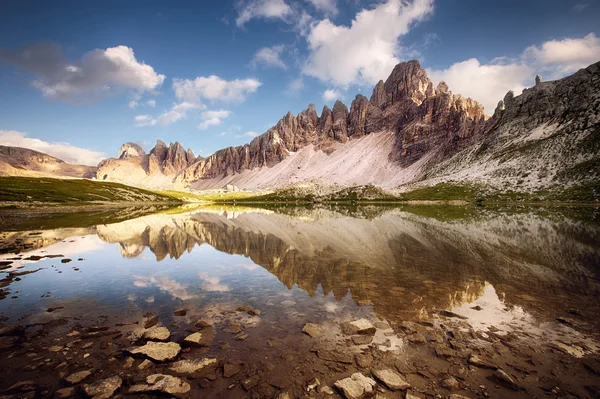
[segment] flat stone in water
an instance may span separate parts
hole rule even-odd
[[[171,334],[169,330],[165,327],[155,327],[148,330],[146,330],[143,334],[143,338],[148,340],[163,341],[167,341],[169,338]]]
[[[171,371],[182,374],[190,374],[202,369],[208,366],[217,364],[217,360],[213,358],[208,358],[206,359],[182,360],[174,363],[169,367]]]
[[[75,389],[71,387],[67,387],[69,388],[64,388],[57,390],[54,394],[54,398],[60,399],[64,399],[73,397],[75,394]]]
[[[190,385],[182,379],[173,376],[162,374],[154,374],[146,378],[146,384],[140,384],[134,385],[130,388],[129,393],[137,393],[157,391],[176,396],[179,396],[190,391]]]
[[[86,370],[82,371],[80,371],[72,374],[68,376],[64,379],[65,381],[66,382],[72,385],[80,383],[92,374],[92,371]]]
[[[223,367],[223,375],[225,378],[229,378],[237,374],[241,369],[241,365],[238,363],[226,363]]]
[[[320,325],[309,323],[308,323],[303,327],[302,332],[310,336],[311,337],[316,337],[320,336],[323,332],[323,327]]]
[[[204,338],[204,334],[200,332],[196,332],[186,337],[183,342],[188,345],[199,346],[207,346],[210,344],[205,336]]]
[[[164,343],[160,342],[156,342],[150,341],[143,346],[135,348],[129,350],[130,353],[135,354],[142,354],[154,360],[162,362],[172,360],[177,357],[181,350],[181,348],[179,344],[172,342]]]
[[[376,386],[376,382],[372,379],[365,376],[361,373],[356,373],[352,374],[352,376],[335,382],[335,387],[341,390],[347,399],[360,399],[373,392],[374,387]]]
[[[83,386],[83,389],[86,394],[94,399],[108,399],[112,397],[115,391],[121,387],[122,383],[122,379],[118,376],[114,376],[109,378],[95,382],[91,384]]]
[[[402,390],[406,390],[412,386],[404,380],[399,374],[390,369],[384,369],[382,370],[374,370],[373,375],[387,387],[393,391]]]

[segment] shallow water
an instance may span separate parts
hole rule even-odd
[[[73,228],[19,231],[18,226],[0,235],[1,261],[12,261],[2,273],[5,298],[0,301],[0,315],[5,324],[22,323],[32,335],[6,351],[14,356],[0,365],[9,376],[2,389],[22,379],[38,381],[37,395],[49,396],[60,387],[60,378],[45,377],[42,369],[66,360],[68,373],[84,368],[103,369],[106,375],[124,373],[125,349],[136,343],[143,329],[144,314],[155,313],[172,334],[171,340],[179,342],[192,331],[185,331],[200,318],[213,326],[209,345],[183,354],[183,358],[216,357],[220,363],[241,362],[242,372],[227,379],[220,368],[205,375],[185,376],[193,385],[187,396],[272,396],[285,391],[296,397],[317,377],[323,387],[357,370],[369,375],[372,367],[395,367],[413,386],[413,394],[423,396],[452,393],[438,384],[449,375],[459,378],[459,394],[479,396],[485,392],[495,397],[540,396],[554,389],[582,397],[593,397],[600,378],[585,362],[597,360],[600,338],[600,224],[594,220],[594,209],[578,211],[576,220],[549,210],[530,212],[468,211],[461,218],[430,217],[411,209],[376,208],[354,212],[323,209],[287,209],[280,211],[240,208],[215,208],[149,215],[117,223]],[[120,326],[121,340],[112,342],[107,353],[94,353],[84,359],[77,348],[28,371],[17,359],[31,353],[38,355],[55,343],[66,344],[65,334],[95,325]],[[518,382],[518,392],[493,382],[490,370],[469,366],[470,353],[488,357]],[[371,344],[355,344],[339,325],[362,317],[378,325]],[[324,334],[314,339],[301,332],[306,322],[324,326]],[[257,374],[260,382],[248,388],[243,382]],[[247,306],[260,310],[259,315],[236,309]],[[337,351],[351,360],[333,359],[330,351]],[[367,356],[372,361],[366,366],[356,356]],[[143,379],[144,372],[136,372],[129,380]],[[466,367],[466,375],[458,375],[457,366]],[[175,316],[177,309],[187,309],[185,316]],[[63,255],[37,260],[33,256]],[[447,357],[441,349],[455,351]]]

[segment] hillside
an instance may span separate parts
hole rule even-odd
[[[75,165],[67,163],[50,155],[26,148],[16,147],[12,147],[0,145],[0,176],[61,177],[90,178],[95,176],[97,168],[83,165]]]
[[[172,196],[152,192],[147,190],[115,183],[93,181],[84,179],[64,179],[42,178],[12,177],[0,177],[0,202],[52,203],[112,203],[116,202],[133,203],[180,202],[182,201]]]

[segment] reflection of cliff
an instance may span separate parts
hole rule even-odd
[[[88,228],[67,228],[37,231],[31,231],[9,232],[0,233],[0,254],[5,253],[10,253],[24,251],[31,251],[44,248],[62,241],[70,237],[79,236],[83,236],[96,233],[94,226]]]
[[[377,312],[387,317],[414,317],[425,314],[435,308],[448,308],[472,301],[482,294],[488,282],[507,295],[511,303],[522,303],[521,294],[547,301],[547,292],[563,301],[566,294],[583,296],[598,294],[598,285],[583,284],[600,266],[600,254],[594,243],[599,232],[568,221],[551,222],[532,216],[491,216],[481,221],[445,223],[396,211],[392,211],[372,220],[336,216],[298,219],[283,215],[252,212],[233,215],[215,212],[201,212],[191,215],[150,217],[108,226],[98,226],[98,235],[105,240],[119,243],[126,256],[138,254],[143,246],[148,246],[160,261],[168,255],[177,258],[197,244],[207,243],[223,252],[247,256],[273,274],[288,287],[296,285],[313,296],[320,286],[325,294],[332,293],[338,299],[350,293],[356,302],[373,304]]]

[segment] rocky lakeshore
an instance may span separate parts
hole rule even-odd
[[[270,322],[268,312],[247,306],[221,310],[213,307],[203,314],[180,308],[167,318],[152,314],[138,315],[116,322],[116,318],[102,315],[93,321],[83,315],[69,316],[68,306],[57,310],[47,309],[52,320],[36,323],[7,324],[0,329],[2,357],[0,367],[4,375],[0,388],[4,398],[149,397],[160,395],[186,398],[201,397],[296,398],[304,397],[389,398],[471,398],[532,397],[593,398],[599,395],[600,360],[592,343],[579,341],[568,344],[542,343],[521,330],[507,333],[497,329],[474,330],[464,316],[441,311],[432,320],[389,322],[364,318],[333,324],[329,321],[284,327]],[[568,325],[585,322],[586,318],[574,311],[573,319],[562,319],[557,322]]]

